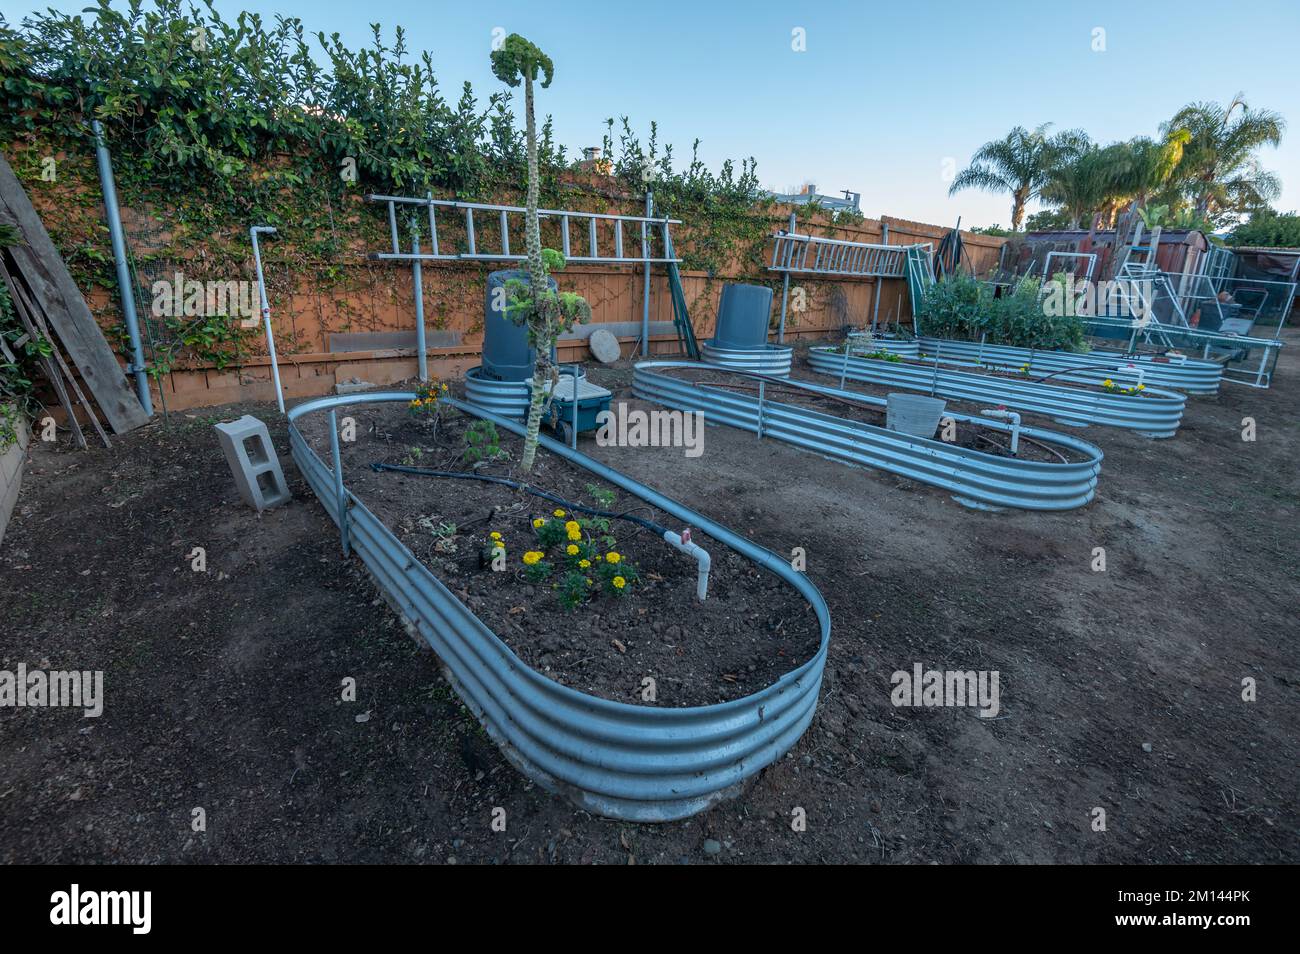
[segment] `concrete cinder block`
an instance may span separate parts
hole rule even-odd
[[[370,382],[361,380],[355,376],[346,380],[338,381],[335,386],[335,392],[340,395],[346,395],[360,393],[373,389],[377,386]]]
[[[288,501],[291,497],[274,447],[265,424],[253,415],[245,415],[237,421],[215,425],[219,440],[241,495],[248,504],[260,512]]]

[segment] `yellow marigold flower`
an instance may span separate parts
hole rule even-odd
[[[579,561],[579,567],[583,569],[590,568],[591,564],[590,560],[585,558]]]
[[[605,558],[608,563],[615,564],[619,563],[621,560],[621,555],[616,552],[612,551],[606,554]]]
[[[575,544],[569,544],[566,548],[566,552],[569,556],[577,555],[579,551],[579,547]]]
[[[501,540],[502,536],[500,532],[494,531],[490,533],[491,538],[497,540]]]
[[[1103,386],[1109,387],[1113,386],[1113,382],[1110,378],[1103,380]]]
[[[580,525],[577,521],[571,520],[565,523],[565,528],[570,534],[581,529]]]
[[[1137,390],[1141,390],[1145,389],[1145,384],[1138,384],[1137,386]]]
[[[523,562],[527,565],[534,565],[541,561],[544,555],[541,551],[528,551],[523,556]]]
[[[541,518],[535,518],[532,524],[534,528],[540,528],[545,525],[545,520]]]
[[[581,540],[582,538],[581,532],[578,530],[573,530],[568,532],[567,537],[570,541],[576,542]]]
[[[612,581],[615,588],[622,590],[626,585],[626,581],[624,577],[620,576],[615,576]]]
[[[558,518],[562,518],[566,516],[566,512],[561,509],[556,509],[553,511],[553,515]]]

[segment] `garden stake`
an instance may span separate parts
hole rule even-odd
[[[349,525],[346,494],[343,481],[337,415],[336,410],[331,408],[329,412],[331,449],[335,496],[338,510],[341,544],[344,556],[350,556]]]

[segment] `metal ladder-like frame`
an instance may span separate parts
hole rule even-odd
[[[391,237],[391,251],[370,253],[370,259],[408,261],[469,260],[511,262],[525,260],[525,253],[512,250],[510,240],[511,217],[526,215],[523,207],[422,198],[367,194],[366,201],[386,203]],[[651,264],[680,263],[680,258],[671,257],[670,227],[682,223],[674,219],[539,208],[538,214],[541,219],[559,219],[562,251],[567,262],[595,264]],[[398,205],[427,207],[429,251],[403,251],[396,210]],[[438,234],[438,210],[460,212],[464,217],[467,250],[446,252]],[[475,220],[475,214],[495,216],[499,227],[499,242],[495,250],[483,250],[478,239],[483,219]],[[599,226],[608,224],[612,235],[613,255],[600,254]],[[651,255],[652,234],[660,231],[659,239],[667,255]],[[639,243],[640,254],[628,254],[628,245]],[[581,249],[585,231],[586,254],[574,254],[575,246]],[[625,226],[631,227],[633,234],[629,239],[624,233]]]
[[[772,260],[767,270],[823,275],[831,277],[905,278],[907,246],[885,245],[823,238],[786,231],[780,231],[773,235],[774,243]]]

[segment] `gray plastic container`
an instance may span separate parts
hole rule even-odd
[[[772,289],[765,286],[738,284],[729,284],[724,286],[720,299],[714,343],[720,349],[746,349],[761,348],[767,345],[773,294]]]
[[[504,308],[509,296],[504,287],[508,280],[518,279],[530,285],[528,272],[516,269],[490,272],[487,280],[484,311],[484,339],[481,372],[488,379],[502,381],[523,381],[532,376],[535,355],[528,343],[527,328],[512,322],[505,313]],[[553,278],[548,281],[551,289],[556,291],[557,285]]]
[[[890,391],[887,395],[886,420],[886,428],[915,437],[933,439],[946,407],[946,401],[926,396]]]

